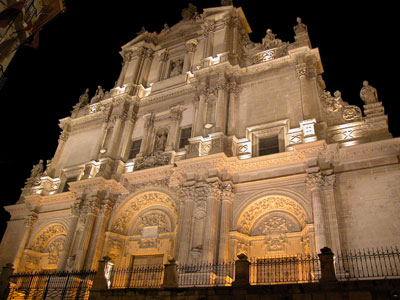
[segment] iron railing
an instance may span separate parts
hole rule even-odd
[[[385,278],[396,278],[400,277],[400,250],[396,247],[392,248],[381,248],[346,251],[340,254],[335,257],[335,264],[336,276],[338,280],[376,279]]]
[[[10,283],[10,290],[7,300],[24,300],[33,299],[37,300],[46,299],[57,299],[61,300],[68,299],[79,299],[88,300],[90,290],[96,271],[77,271],[75,272],[46,272],[13,274],[9,279]]]
[[[250,284],[256,285],[274,284],[303,283],[319,281],[320,277],[320,266],[318,257],[308,256],[293,256],[291,257],[277,257],[255,258],[250,260]]]
[[[110,284],[110,288],[114,289],[123,288],[157,288],[161,287],[162,282],[163,278],[164,266],[159,264],[155,265],[136,265],[129,269],[113,269],[111,272]]]
[[[178,286],[181,287],[209,286],[227,286],[231,285],[234,278],[234,262],[223,263],[197,264],[178,265],[178,276],[179,281]]]

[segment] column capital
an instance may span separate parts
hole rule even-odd
[[[333,188],[335,186],[336,180],[336,175],[334,174],[330,174],[332,175],[325,175],[323,178],[323,183],[324,187],[329,188]]]
[[[321,172],[317,172],[313,173],[308,173],[306,179],[306,183],[308,188],[312,191],[319,188],[323,185],[324,181]]]
[[[25,217],[24,221],[25,227],[30,228],[32,228],[37,221],[38,219],[38,217],[36,213],[31,213],[31,214]]]

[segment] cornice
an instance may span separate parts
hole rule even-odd
[[[116,194],[121,193],[127,193],[127,190],[119,183],[113,179],[108,180],[101,177],[94,177],[96,178],[91,178],[78,181],[70,182],[69,184],[70,190],[74,193],[81,193],[85,191],[89,191],[94,192],[100,190],[108,190],[112,193]]]
[[[174,166],[170,165],[164,165],[166,166],[161,166],[153,168],[141,170],[138,170],[131,173],[125,173],[121,175],[121,181],[125,187],[126,184],[133,183],[140,183],[142,182],[158,180],[168,178],[172,175]]]
[[[17,215],[26,215],[31,211],[26,203],[22,203],[20,204],[11,205],[7,206],[4,206],[4,208],[11,216],[11,218]]]
[[[185,83],[184,86],[180,85],[171,89],[157,93],[153,95],[150,94],[149,96],[142,98],[140,102],[140,106],[144,106],[156,103],[170,99],[175,98],[179,96],[185,95],[190,93],[194,93],[195,90],[192,86]]]

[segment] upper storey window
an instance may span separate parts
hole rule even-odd
[[[186,147],[184,146],[189,145],[189,139],[191,136],[191,127],[187,127],[189,128],[183,128],[182,127],[180,136],[179,147],[180,149]]]
[[[260,138],[259,141],[259,148],[258,155],[260,156],[272,154],[280,152],[279,151],[279,141],[278,136],[272,136],[270,137]]]
[[[135,158],[138,153],[140,152],[141,142],[142,140],[140,139],[138,140],[136,140],[132,141],[131,147],[130,150],[128,159],[130,159]]]

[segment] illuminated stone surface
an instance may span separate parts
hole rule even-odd
[[[44,167],[42,162],[35,166],[19,200],[5,209],[12,215],[0,247],[0,266],[12,261],[18,270],[81,269],[95,268],[99,259],[107,255],[117,267],[128,267],[133,264],[166,262],[172,258],[181,263],[232,260],[239,254],[255,257],[315,254],[326,245],[336,253],[341,250],[396,245],[400,240],[400,193],[399,140],[389,133],[383,107],[372,87],[360,94],[365,98],[364,117],[359,108],[345,102],[337,90],[333,95],[326,89],[321,75],[323,71],[318,49],[311,47],[306,26],[298,18],[293,43],[283,42],[270,29],[260,44],[250,42],[248,34],[251,30],[241,9],[228,5],[197,12],[194,5],[184,10],[181,22],[158,33],[143,31],[133,40],[122,47],[122,70],[115,87],[107,92],[99,86],[92,99],[85,90],[69,117],[59,120],[62,131],[54,158]],[[182,141],[181,131],[191,127],[191,136]],[[261,150],[272,154],[260,156]]]

